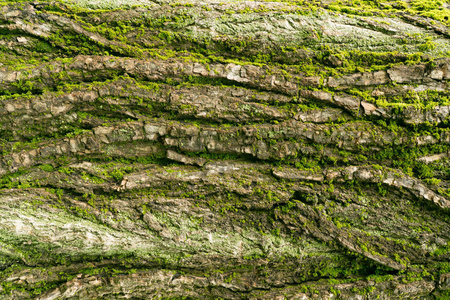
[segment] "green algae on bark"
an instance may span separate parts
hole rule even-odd
[[[360,1],[187,2],[149,1],[121,2],[52,1],[3,1],[0,6],[0,299],[95,299],[99,298],[228,299],[447,299],[450,294],[449,142],[448,120],[450,116],[449,92],[450,66],[448,8],[439,1],[388,2]]]

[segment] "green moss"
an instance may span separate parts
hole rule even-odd
[[[398,28],[400,12],[446,21],[447,11],[439,9],[439,1],[412,1],[410,9],[404,1],[385,3],[373,1],[336,2],[328,4],[294,1],[286,6],[259,5],[236,10],[232,4],[218,20],[198,17],[203,13],[215,13],[211,7],[179,3],[161,7],[171,9],[166,17],[150,10],[132,19],[126,19],[128,6],[115,11],[82,9],[57,3],[47,4],[43,10],[51,16],[62,16],[77,22],[86,30],[106,38],[105,43],[96,42],[82,34],[63,31],[41,39],[30,38],[32,47],[15,52],[6,46],[0,47],[0,59],[10,70],[21,69],[28,77],[32,66],[58,59],[65,70],[48,78],[23,79],[2,87],[0,100],[35,103],[40,93],[49,98],[73,96],[84,90],[99,91],[110,89],[112,95],[105,94],[94,101],[77,103],[69,114],[76,112],[77,118],[71,122],[53,115],[47,122],[33,115],[24,129],[11,127],[19,113],[1,119],[1,143],[3,162],[12,166],[11,154],[74,138],[93,138],[92,129],[101,125],[114,127],[129,122],[162,122],[168,126],[168,134],[153,142],[133,141],[134,131],[116,129],[112,137],[118,141],[105,145],[97,152],[90,148],[83,154],[66,153],[58,157],[37,158],[37,165],[0,177],[0,189],[5,193],[42,193],[46,198],[36,197],[2,210],[2,216],[10,212],[12,222],[52,220],[61,224],[76,224],[94,236],[118,238],[107,247],[100,241],[87,245],[83,236],[56,249],[56,243],[47,243],[45,234],[32,239],[25,235],[0,232],[0,265],[16,264],[28,268],[78,266],[75,270],[62,272],[56,279],[34,283],[2,283],[3,293],[19,290],[34,296],[73,278],[76,274],[110,277],[134,274],[142,270],[168,268],[205,277],[222,274],[224,283],[239,284],[250,277],[263,281],[274,273],[287,274],[299,288],[309,293],[319,293],[323,283],[334,294],[344,293],[333,285],[360,280],[380,282],[397,280],[399,274],[404,284],[449,272],[448,262],[429,263],[448,257],[448,247],[422,243],[422,235],[447,236],[448,213],[423,200],[410,198],[409,192],[379,184],[362,184],[358,178],[312,183],[278,178],[273,171],[293,168],[327,176],[353,165],[367,166],[379,171],[396,168],[446,197],[450,195],[446,182],[450,175],[447,159],[427,164],[417,160],[423,156],[446,153],[448,148],[443,141],[447,133],[447,123],[410,125],[401,122],[409,106],[426,111],[449,103],[447,91],[414,92],[394,83],[380,87],[387,91],[385,96],[376,96],[372,87],[347,88],[343,90],[324,89],[327,78],[389,69],[394,66],[427,63],[430,69],[446,43],[420,28],[408,35],[406,29]],[[277,89],[255,81],[241,85],[226,79],[184,75],[182,70],[169,70],[174,74],[157,82],[123,76],[124,71],[74,71],[67,67],[78,54],[141,58],[150,62],[174,61],[199,62],[210,72],[218,64],[254,65],[265,73],[264,82],[274,75],[299,84],[298,88],[325,91],[333,95],[343,92],[391,110],[394,118],[343,114],[338,121],[318,124],[273,120],[271,125],[255,107],[254,102],[267,104],[265,108],[286,114],[286,121],[301,111],[306,114],[326,113],[329,104],[299,98],[295,91],[289,103],[277,103],[277,93],[259,93],[258,89]],[[229,95],[241,102],[233,108],[261,120],[241,128],[242,123],[220,123],[215,116],[193,121],[183,115],[195,116],[196,106],[187,102],[177,107],[169,107],[173,91],[187,91],[195,99],[198,88],[216,90],[219,85],[225,96],[218,95],[221,101],[227,102]],[[218,153],[189,152],[170,146],[165,137],[178,137],[177,128],[185,125],[200,127],[203,145],[217,131]],[[423,254],[425,272],[400,273],[356,253],[334,237],[320,235],[327,226],[337,231],[365,255],[393,259],[404,266],[419,267],[413,252]],[[280,27],[302,25],[307,31],[293,30],[292,38],[269,39],[251,33],[260,31],[254,17],[261,13],[274,19]],[[372,31],[376,37],[370,42],[357,36],[341,37],[324,33],[324,21]],[[187,166],[165,158],[168,148],[192,157],[206,158],[211,164],[203,166]],[[117,187],[130,174],[145,174],[151,177],[146,188],[119,191]],[[263,161],[234,145],[241,142],[249,145],[264,142],[273,156]],[[221,257],[225,262],[214,272],[198,264],[199,253],[213,254],[212,262]],[[14,42],[23,32],[2,30],[1,40]],[[436,145],[417,146],[416,137],[431,136],[439,141]],[[214,166],[246,166],[238,171],[210,172]],[[368,287],[353,291],[372,298],[374,290]],[[310,85],[301,81],[309,76],[317,77],[318,86]],[[357,145],[359,132],[374,141]],[[202,32],[198,24],[216,31],[215,36]],[[114,90],[118,81],[127,83],[122,92]],[[87,170],[77,166],[79,162],[92,162]],[[306,195],[299,201],[292,196],[301,191]],[[280,153],[286,150],[293,154],[284,158]],[[399,234],[398,229],[410,230],[407,235]],[[83,3],[85,7],[95,8],[97,4]],[[129,249],[123,246],[123,241],[131,241]],[[181,249],[179,241],[189,238]],[[248,93],[241,92],[250,86],[254,89]],[[78,267],[88,260],[93,265]],[[239,21],[239,27],[225,26]],[[136,88],[138,96],[129,95]],[[401,30],[393,35],[392,27]],[[41,177],[56,176],[46,181]]]

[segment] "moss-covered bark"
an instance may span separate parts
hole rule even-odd
[[[20,1],[0,2],[0,299],[116,299],[120,298],[209,299],[445,299],[450,297],[450,221],[449,99],[450,59],[448,9],[439,1],[415,2],[222,2],[145,2],[140,6],[110,7],[111,3]]]

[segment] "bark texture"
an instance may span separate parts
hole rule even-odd
[[[146,2],[141,5],[101,10],[102,3],[5,1],[0,6],[0,299],[448,299],[450,295],[450,235],[449,82],[450,76],[449,11],[445,2],[407,2],[222,2]]]

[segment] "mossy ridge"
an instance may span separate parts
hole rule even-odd
[[[103,257],[101,262],[97,263],[91,258],[88,259],[93,262],[91,264],[97,265],[97,264],[110,266],[105,268],[99,272],[107,276],[115,275],[113,274],[130,273],[128,272],[134,273],[137,271],[132,267],[136,265],[142,267],[142,266],[138,259],[137,262],[130,257],[130,259],[125,258],[125,264],[126,268],[120,267],[120,263],[112,265],[108,264],[107,260]],[[333,268],[335,267],[326,268],[324,269],[312,263],[315,267],[314,271],[309,271],[305,273],[306,277],[302,275],[298,274],[295,276],[299,276],[299,281],[301,277],[303,281],[310,276],[312,276],[312,278],[316,278],[316,276],[325,277],[325,278],[330,276],[333,278],[340,277],[335,274],[339,274],[342,272],[341,277],[351,271],[345,266],[340,267]],[[68,272],[64,272],[66,278],[63,278],[63,280],[68,278],[69,279],[74,278],[75,274],[84,273],[83,269],[84,268],[80,267],[81,271],[79,270],[72,270],[69,274]],[[356,268],[356,270],[352,271],[352,276],[359,274],[358,268],[362,268],[360,272],[362,272],[361,275],[365,275],[367,271],[367,267],[365,263],[363,263]],[[161,264],[162,261],[165,266],[165,268],[169,267],[172,263],[166,259],[161,260],[156,258],[156,264]],[[343,258],[338,258],[335,260],[333,260],[338,267],[341,263],[345,263],[345,259],[342,261]],[[117,262],[117,260],[121,261],[123,258],[123,252],[117,257],[111,257]],[[87,274],[92,274],[92,266],[86,270]],[[146,264],[151,264],[152,259],[146,258]],[[258,258],[252,255],[245,259],[256,259]],[[290,260],[283,256],[283,260],[286,264]],[[354,261],[352,259],[347,262],[352,266],[356,266],[350,261]],[[178,261],[177,265],[177,269],[181,267],[181,271],[184,272],[182,267],[180,266]],[[64,261],[68,262],[66,259],[72,260],[65,257]],[[86,257],[82,257],[82,260],[86,260]],[[278,237],[275,237],[275,241],[279,239]],[[224,270],[223,272],[229,272],[231,271]],[[188,275],[191,271],[186,271]],[[39,285],[35,289],[40,289]],[[231,270],[235,271],[234,266]],[[322,274],[320,275],[315,275],[315,273]],[[278,261],[278,258],[275,258],[275,261]],[[294,266],[298,263],[294,262]],[[20,287],[20,283],[16,288]],[[319,259],[316,255],[313,256]],[[119,266],[119,268],[116,267],[116,265]],[[358,278],[357,276],[354,280]],[[6,290],[9,291],[9,288]],[[239,277],[235,278],[238,279]]]
[[[128,25],[132,23],[127,24],[127,22],[122,22],[120,21],[116,23],[110,23],[109,22],[108,27],[104,27],[104,30],[106,30],[109,32],[114,31],[114,37],[110,37],[113,39],[118,36],[123,36],[125,29],[125,33],[126,35],[126,30],[131,30],[125,28],[132,28]],[[315,59],[309,63],[309,67],[304,67],[304,62],[303,60],[301,65],[300,63],[299,66],[303,66],[304,70],[310,69],[312,68],[317,70],[318,69],[313,67],[315,66],[313,65],[322,64],[322,69],[321,67],[322,71],[324,68],[329,70],[329,72],[336,72],[336,69],[332,68],[330,68],[320,60],[323,58],[323,55],[317,59]],[[93,50],[91,46],[90,48],[89,46],[90,50],[82,50],[82,49],[75,53],[80,54],[105,54],[105,50]],[[77,40],[73,40],[70,36],[66,34],[61,38],[66,39],[66,38],[71,40],[66,43],[71,45],[71,49],[75,49],[74,45],[80,44]],[[213,53],[204,53],[203,56],[199,56],[199,59],[208,61],[211,58],[216,59],[214,58],[215,56],[211,54]],[[357,69],[354,68],[364,68],[364,64],[363,66],[356,66],[351,68],[347,68],[343,69],[344,73],[348,72],[350,73]],[[170,45],[170,43],[164,35],[160,35],[164,37],[161,40],[161,41],[166,49],[165,51],[168,53],[167,47],[168,41]],[[270,64],[272,61],[276,63],[276,59],[274,60],[269,57],[270,58],[264,59],[259,62],[266,64]],[[187,44],[182,40],[177,40],[180,38],[175,38],[175,44]],[[291,53],[287,52],[284,56],[288,58],[291,57],[297,57]],[[355,61],[357,62],[362,60],[352,59],[344,59],[344,63],[346,61],[351,62]],[[238,44],[243,42],[237,41],[236,42],[230,41],[225,41],[225,43],[229,43],[232,45],[237,43]],[[337,56],[344,56],[345,58],[345,52],[343,53],[344,55],[340,55],[340,50],[336,49],[332,51],[337,51]],[[60,38],[54,39],[50,37],[49,40],[53,43],[57,40],[61,39]],[[218,50],[222,53],[224,52],[224,48],[219,46]],[[378,69],[383,67],[373,64],[374,67]],[[90,28],[95,32],[97,32],[98,30],[94,27]],[[327,49],[320,49],[319,47],[320,52],[326,52]],[[167,57],[167,56],[163,54],[163,51],[159,57]],[[308,56],[312,56],[309,53],[306,57],[306,61],[305,62],[308,62]],[[284,48],[277,51],[282,53],[283,55]],[[379,54],[375,52],[370,55],[376,56],[375,57]],[[200,45],[198,47],[200,50],[205,48]],[[269,47],[270,51],[274,51],[273,47]],[[64,9],[70,11],[70,8],[65,7]],[[260,59],[259,58],[255,58],[255,62],[256,62]],[[222,39],[218,39],[218,42],[221,43]],[[247,46],[249,47],[247,48],[256,48],[256,47]],[[218,57],[219,61],[225,61],[219,58]],[[195,49],[192,50],[195,50],[191,53],[196,53]],[[75,18],[80,21],[81,19],[79,18]],[[210,44],[211,40],[206,43]],[[100,31],[104,33],[107,31],[103,32],[103,29]],[[292,61],[287,63],[292,64]],[[289,47],[284,47],[287,49],[289,49]],[[164,21],[168,21],[165,18]],[[64,44],[66,42],[60,42]],[[171,53],[169,56],[173,56]],[[261,47],[257,47],[260,49],[261,49]],[[110,54],[114,53],[114,49],[112,53]],[[213,40],[212,42],[215,43]],[[73,50],[68,49],[71,51]],[[274,55],[277,56],[278,54]],[[133,25],[135,25],[134,22]],[[235,48],[234,45],[233,48]],[[273,54],[270,55],[273,56]],[[57,9],[60,10],[62,9]],[[98,25],[101,26],[103,25]],[[178,33],[173,33],[176,34]],[[299,50],[294,50],[297,51]],[[308,52],[307,50],[306,53]],[[176,53],[178,52],[173,52]]]

